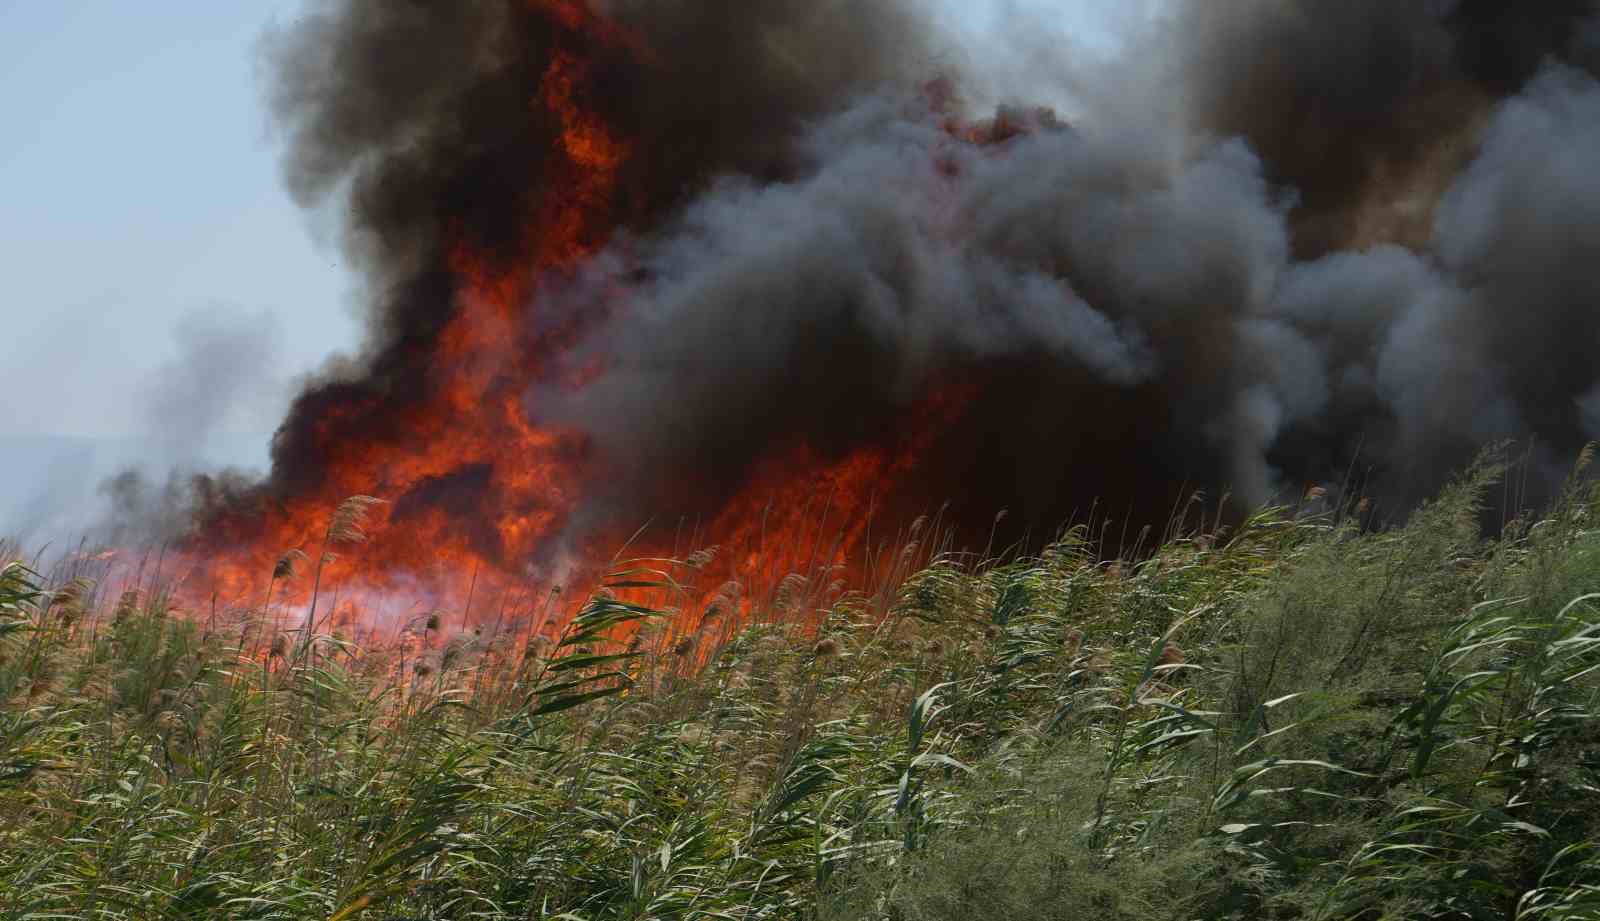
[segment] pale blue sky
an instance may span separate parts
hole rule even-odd
[[[173,330],[186,314],[212,309],[272,316],[281,332],[280,377],[313,366],[325,353],[352,342],[355,328],[343,306],[350,282],[338,268],[335,248],[314,243],[310,224],[283,193],[257,81],[255,45],[267,24],[293,6],[194,0],[149,4],[104,0],[5,0],[0,3],[0,109],[7,129],[0,136],[0,298],[6,329],[0,344],[0,416],[14,432],[99,435],[128,433],[139,425],[137,401],[151,374],[174,355]],[[261,429],[274,406],[251,406],[229,425]]]
[[[328,353],[353,346],[357,333],[348,306],[355,281],[342,271],[329,227],[318,227],[288,201],[278,177],[277,153],[261,101],[257,45],[268,25],[292,19],[300,3],[184,0],[142,4],[112,0],[0,0],[0,218],[0,318],[0,417],[9,433],[102,436],[137,434],[145,425],[150,383],[176,356],[174,329],[198,312],[221,312],[255,317],[263,355],[271,351],[270,376],[222,422],[222,429],[257,434],[271,431],[295,376],[314,368]],[[1133,4],[1110,0],[929,0],[976,41],[1018,8],[1047,9],[1062,29],[1097,44]]]

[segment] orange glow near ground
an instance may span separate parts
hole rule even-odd
[[[529,305],[537,275],[570,270],[608,242],[621,170],[640,152],[585,106],[593,76],[578,50],[556,51],[529,106],[561,126],[555,166],[542,165],[543,195],[525,223],[522,258],[506,264],[458,239],[449,260],[458,293],[453,315],[431,347],[429,393],[403,410],[359,403],[325,408],[314,433],[326,464],[313,488],[262,507],[253,519],[221,522],[187,549],[187,593],[228,604],[260,606],[271,583],[273,603],[292,610],[310,599],[309,561],[292,581],[268,579],[283,553],[298,548],[312,561],[331,550],[322,583],[345,593],[336,618],[359,620],[361,603],[404,605],[423,595],[427,604],[460,609],[474,593],[540,597],[558,583],[593,586],[630,533],[583,534],[579,546],[557,547],[587,497],[603,497],[604,484],[593,481],[590,444],[581,432],[533,425],[523,402],[547,355],[558,352],[577,332],[557,325],[529,339]],[[960,412],[964,399],[954,387],[913,407],[894,443],[861,447],[843,456],[823,456],[806,443],[790,444],[757,466],[739,491],[719,508],[706,509],[689,537],[648,535],[627,548],[629,557],[664,557],[719,546],[702,575],[707,584],[775,585],[792,573],[860,581],[874,510]],[[583,0],[529,0],[574,36],[570,47],[634,48],[631,38],[604,21]],[[323,547],[324,528],[335,507],[354,494],[389,500],[374,510],[364,544]],[[420,499],[433,487],[461,477],[472,479],[470,508]],[[391,429],[383,439],[353,437],[348,420],[383,414]],[[498,616],[486,604],[474,619]]]

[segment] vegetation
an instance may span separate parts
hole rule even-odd
[[[816,604],[800,576],[737,630],[681,634],[684,567],[641,564],[619,574],[553,643],[488,635],[444,637],[433,617],[418,623],[410,644],[379,650],[304,626],[267,640],[267,611],[201,618],[173,614],[158,592],[100,601],[94,586],[7,566],[0,581],[0,917],[18,918],[1018,919],[1303,918],[1600,919],[1600,495],[1579,478],[1542,519],[1513,521],[1494,539],[1481,534],[1479,504],[1498,472],[1482,463],[1397,529],[1369,530],[1343,511],[1267,509],[1228,534],[1190,519],[1137,561],[1106,562],[1084,528],[1071,531],[1035,559],[978,562],[941,554],[882,599],[847,593]]]

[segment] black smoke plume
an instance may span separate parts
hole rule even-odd
[[[902,438],[907,415],[931,392],[958,384],[971,398],[898,491],[904,507],[952,500],[958,519],[986,523],[998,507],[1041,534],[1097,499],[1138,519],[1159,519],[1180,490],[1202,488],[1256,503],[1363,470],[1364,486],[1403,507],[1493,438],[1533,438],[1549,467],[1600,433],[1600,177],[1600,85],[1595,79],[1600,20],[1594,1],[1201,0],[1176,4],[1114,65],[1084,74],[1063,58],[1058,81],[1082,89],[1076,105],[1052,117],[1020,104],[987,124],[923,80],[961,74],[912,3],[794,0],[614,1],[596,4],[627,39],[599,43],[563,24],[557,2],[335,1],[275,40],[274,106],[289,141],[289,185],[303,203],[347,206],[346,244],[370,282],[370,338],[362,358],[305,391],[277,436],[268,494],[313,488],[335,449],[314,434],[333,416],[349,440],[402,441],[404,408],[427,395],[435,339],[456,308],[452,235],[510,265],[528,254],[527,216],[556,181],[558,118],[538,104],[537,87],[555,55],[578,54],[598,73],[580,102],[628,137],[636,151],[593,234],[599,255],[542,282],[529,327],[622,305],[585,323],[556,368],[603,367],[600,378],[577,391],[539,376],[525,393],[529,416],[589,431],[606,487],[584,524],[715,508],[763,458],[801,441],[829,455]]]
[[[620,226],[644,228],[724,172],[777,177],[789,172],[789,140],[801,126],[862,89],[903,80],[928,57],[925,27],[898,2],[859,4],[846,0],[697,0],[693,3],[610,0],[599,11],[622,28],[614,40],[603,40],[569,22],[590,0],[469,0],[444,4],[419,0],[342,0],[318,4],[311,15],[267,43],[276,75],[270,100],[288,142],[286,181],[297,200],[310,207],[332,200],[347,210],[344,246],[368,279],[369,338],[358,367],[342,367],[302,395],[275,440],[272,490],[290,492],[313,485],[329,459],[310,431],[333,408],[366,407],[343,425],[350,438],[402,438],[392,421],[427,394],[436,336],[457,310],[458,276],[451,266],[451,246],[462,242],[506,265],[525,258],[540,242],[525,238],[529,216],[564,178],[556,161],[562,120],[539,96],[555,56],[572,55],[592,74],[576,101],[643,153],[628,160],[620,188],[590,234]]]

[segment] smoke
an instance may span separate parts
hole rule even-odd
[[[1308,256],[1386,240],[1422,245],[1430,226],[1429,205],[1470,151],[1477,124],[1496,99],[1518,91],[1550,55],[1567,52],[1578,40],[1585,16],[1595,12],[1592,0],[1566,0],[1510,5],[1494,0],[1317,3],[1312,0],[1233,0],[1220,4],[1187,3],[1175,20],[1172,35],[1162,38],[1178,68],[1190,129],[1207,134],[1244,136],[1268,165],[1268,178],[1297,190],[1303,198],[1294,219],[1297,254]]]
[[[271,314],[237,314],[215,308],[186,315],[174,331],[176,354],[148,377],[139,396],[143,418],[139,428],[156,442],[159,452],[148,459],[154,467],[171,467],[193,462],[211,452],[213,437],[227,431],[261,431],[260,420],[269,416],[282,389],[277,380],[283,330]]]
[[[258,422],[285,390],[276,373],[282,331],[271,314],[242,315],[214,309],[188,314],[174,331],[176,354],[148,378],[139,397],[148,442],[124,469],[102,482],[99,491],[104,507],[88,531],[93,538],[113,545],[131,540],[166,541],[183,537],[196,525],[196,510],[245,493],[257,477],[225,464],[218,470],[218,454],[227,455],[219,440],[230,431],[262,431]]]
[[[344,243],[369,282],[369,336],[362,362],[336,368],[301,396],[276,438],[272,492],[286,495],[314,487],[333,459],[315,435],[317,421],[335,408],[369,407],[346,415],[347,436],[401,443],[409,435],[394,422],[432,392],[431,370],[437,336],[459,309],[454,253],[466,248],[501,267],[525,263],[541,252],[539,214],[572,180],[562,103],[571,105],[642,153],[628,159],[616,189],[581,203],[587,212],[574,244],[599,245],[615,226],[647,226],[723,172],[781,177],[791,157],[788,141],[804,122],[864,88],[905,80],[931,60],[928,30],[904,2],[859,4],[844,0],[713,0],[692,3],[613,0],[601,5],[612,25],[593,26],[587,0],[516,3],[486,0],[447,4],[353,0],[321,3],[314,14],[265,43],[274,74],[271,103],[287,141],[286,180],[297,200],[311,207],[336,202],[348,208]],[[552,85],[578,98],[551,99]],[[553,68],[581,69],[582,81]]]
[[[1215,417],[1182,410],[1239,398],[1243,390],[1224,381],[1242,371],[1237,342],[1214,328],[1261,313],[1288,250],[1283,208],[1260,177],[1259,162],[1242,144],[1224,143],[1192,160],[1174,163],[1163,148],[1050,127],[994,150],[949,142],[936,112],[915,103],[879,97],[819,126],[801,147],[818,166],[794,183],[762,184],[731,180],[700,200],[657,236],[622,243],[572,290],[552,294],[556,300],[581,306],[600,288],[642,276],[623,298],[629,306],[567,356],[578,366],[601,362],[606,373],[579,391],[539,388],[528,402],[540,419],[588,427],[624,477],[668,478],[645,484],[648,501],[665,502],[684,489],[685,472],[709,489],[738,480],[742,465],[793,438],[834,453],[893,431],[896,418],[951,372],[1005,370],[1040,378],[1040,394],[1054,409],[986,397],[974,413],[1025,426],[1042,411],[1085,430],[1115,425],[1094,391],[1126,392],[1165,403],[1165,416],[1140,423],[1205,441]],[[990,447],[979,481],[1010,482],[1035,461],[1031,434],[1019,431]],[[1263,321],[1248,331],[1265,342],[1275,335]],[[1050,393],[1046,381],[1074,384],[1072,391]]]
[[[534,387],[526,404],[536,420],[579,426],[595,433],[622,509],[653,508],[735,483],[753,460],[793,440],[836,452],[886,438],[916,400],[950,379],[985,382],[967,421],[931,453],[922,501],[939,498],[932,483],[986,503],[1023,505],[1025,522],[1044,529],[1098,495],[1157,514],[1185,481],[1261,503],[1361,469],[1374,472],[1370,487],[1400,506],[1416,501],[1488,441],[1534,437],[1538,466],[1553,470],[1597,432],[1600,257],[1600,183],[1589,166],[1600,153],[1600,83],[1561,57],[1581,58],[1594,4],[1551,4],[1509,20],[1498,5],[1246,2],[1182,7],[1100,83],[1065,63],[1059,85],[1077,87],[1081,121],[1068,129],[1046,118],[1022,136],[985,147],[952,142],[940,107],[903,94],[876,95],[816,124],[796,146],[805,170],[787,182],[726,178],[656,232],[616,243],[577,284],[555,284],[538,301],[574,309],[622,286],[628,306],[566,355],[574,366],[606,369],[586,388]],[[1153,78],[1151,60],[1174,65]]]
[[[921,3],[787,0],[461,2],[330,0],[267,44],[290,191],[307,207],[344,209],[345,248],[368,282],[369,337],[361,357],[332,368],[300,394],[274,441],[272,473],[250,501],[330,494],[379,447],[401,455],[448,421],[416,419],[463,371],[442,344],[477,276],[525,278],[534,300],[511,318],[500,366],[465,371],[508,383],[533,421],[581,432],[590,479],[580,526],[633,525],[655,513],[712,512],[765,460],[798,444],[825,458],[902,439],[908,416],[932,396],[953,391],[960,405],[897,488],[902,509],[954,499],[957,520],[977,522],[1008,506],[1018,527],[1046,532],[1099,497],[1141,520],[1161,517],[1179,489],[1201,487],[1256,503],[1361,469],[1386,499],[1413,502],[1488,438],[1533,436],[1552,459],[1595,434],[1600,378],[1593,370],[1597,185],[1582,165],[1596,161],[1600,17],[1594,2],[1212,0],[1171,3],[1117,58],[1053,49],[1048,28],[1014,27],[1015,54],[995,67],[951,53]],[[435,508],[464,521],[492,500],[516,460],[479,451],[464,468],[423,477],[394,509]],[[1017,96],[991,120],[960,106],[958,87]],[[1065,103],[1059,117],[1033,109],[1022,73]]]
[[[0,534],[28,542],[59,539],[114,543],[124,540],[161,541],[180,537],[196,524],[196,511],[226,493],[241,493],[256,478],[231,469],[261,450],[250,434],[266,431],[288,387],[277,371],[282,331],[270,314],[239,314],[223,306],[188,313],[173,331],[174,354],[150,372],[131,395],[138,437],[89,439],[43,439],[8,445],[8,459],[20,466],[19,480],[30,485],[29,493],[0,516]],[[233,472],[200,475],[197,471],[217,469]],[[34,465],[39,471],[30,477],[25,471]],[[97,491],[84,487],[98,482]]]

